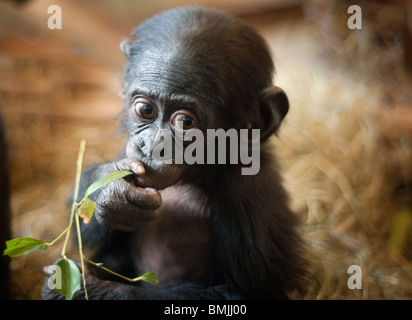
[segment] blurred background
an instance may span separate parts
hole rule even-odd
[[[346,24],[350,16],[346,11],[353,1],[329,0],[290,1],[284,0],[157,0],[145,1],[73,0],[69,1],[49,0],[4,1],[0,2],[0,109],[7,132],[9,143],[11,198],[11,233],[13,238],[27,236],[50,242],[68,225],[69,213],[66,203],[73,186],[80,139],[87,139],[85,164],[114,159],[125,138],[117,129],[121,110],[122,70],[125,59],[119,49],[120,42],[127,38],[133,28],[152,15],[177,6],[196,5],[224,10],[234,14],[259,31],[267,40],[273,50],[277,71],[275,83],[287,92],[292,105],[278,136],[270,140],[277,151],[284,182],[291,195],[291,205],[303,221],[302,232],[308,243],[312,275],[305,299],[412,299],[412,37],[412,0],[356,1],[362,10],[362,30],[350,30]],[[58,242],[53,248],[10,260],[10,279],[11,296],[16,299],[39,299],[44,277],[41,269],[55,260],[62,250]],[[50,30],[47,26],[49,5],[58,4],[62,10],[62,29]],[[362,271],[362,289],[348,289],[349,265],[359,265]],[[1,222],[1,242],[8,239],[5,222]]]

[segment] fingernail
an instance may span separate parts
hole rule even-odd
[[[144,174],[145,173],[145,169],[143,165],[139,163],[137,166],[137,171],[136,173],[140,175]]]
[[[140,175],[144,174],[145,173],[145,169],[142,163],[141,163],[136,160],[137,161],[132,161],[130,164],[130,168],[135,174]]]

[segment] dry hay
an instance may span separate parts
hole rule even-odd
[[[412,299],[412,239],[411,235],[412,199],[412,134],[411,77],[404,72],[402,45],[389,42],[390,36],[383,45],[372,41],[381,35],[375,28],[365,28],[361,38],[345,30],[344,36],[338,37],[329,26],[322,30],[319,23],[326,21],[325,16],[320,15],[311,30],[317,38],[318,54],[308,73],[296,70],[283,79],[287,90],[294,91],[298,82],[300,90],[292,99],[292,110],[278,142],[285,176],[285,183],[293,197],[293,206],[306,222],[303,233],[309,244],[313,276],[306,298],[317,299]],[[350,290],[346,282],[350,276],[347,272],[349,265],[359,265],[362,270],[362,290]],[[318,1],[314,7],[321,13],[333,7],[330,2]],[[396,28],[399,24],[391,24],[392,20],[398,21],[401,10],[392,8],[393,15],[387,23]],[[397,236],[404,233],[400,243],[392,244],[391,233]],[[377,14],[389,8],[368,7]],[[330,17],[333,22],[343,12],[338,10]],[[402,216],[401,225],[393,223]]]

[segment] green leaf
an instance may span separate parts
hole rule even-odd
[[[81,274],[79,269],[75,263],[71,260],[64,257],[60,259],[56,264],[60,269],[61,273],[61,288],[55,287],[55,290],[65,296],[67,300],[71,300],[74,293],[81,288]]]
[[[142,275],[137,278],[136,277],[136,281],[140,280],[145,281],[152,284],[156,284],[158,283],[158,279],[155,272],[150,272]]]
[[[105,185],[117,179],[124,177],[128,175],[133,174],[133,172],[128,170],[122,170],[120,171],[116,171],[109,174],[100,179],[89,186],[85,193],[84,198],[86,198],[91,194],[99,189]]]
[[[82,218],[84,223],[87,224],[89,223],[92,217],[96,207],[96,202],[88,198],[84,198],[84,199],[81,204],[77,211],[78,215]]]
[[[12,257],[18,257],[29,253],[35,251],[42,250],[46,250],[48,246],[51,246],[51,244],[42,241],[27,237],[18,238],[7,241],[6,244],[7,246],[3,254]]]

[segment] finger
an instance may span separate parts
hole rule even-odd
[[[122,170],[129,170],[133,172],[138,175],[142,175],[145,173],[145,169],[143,164],[136,158],[127,158],[118,161],[115,163],[116,167],[119,171]]]
[[[46,265],[48,266],[44,266],[42,270],[45,275],[49,276],[53,275],[52,265]]]
[[[129,184],[125,191],[125,196],[128,201],[142,208],[149,209],[156,209],[160,207],[162,203],[162,199],[160,193],[156,190],[152,188],[144,188],[136,187],[129,183]]]

